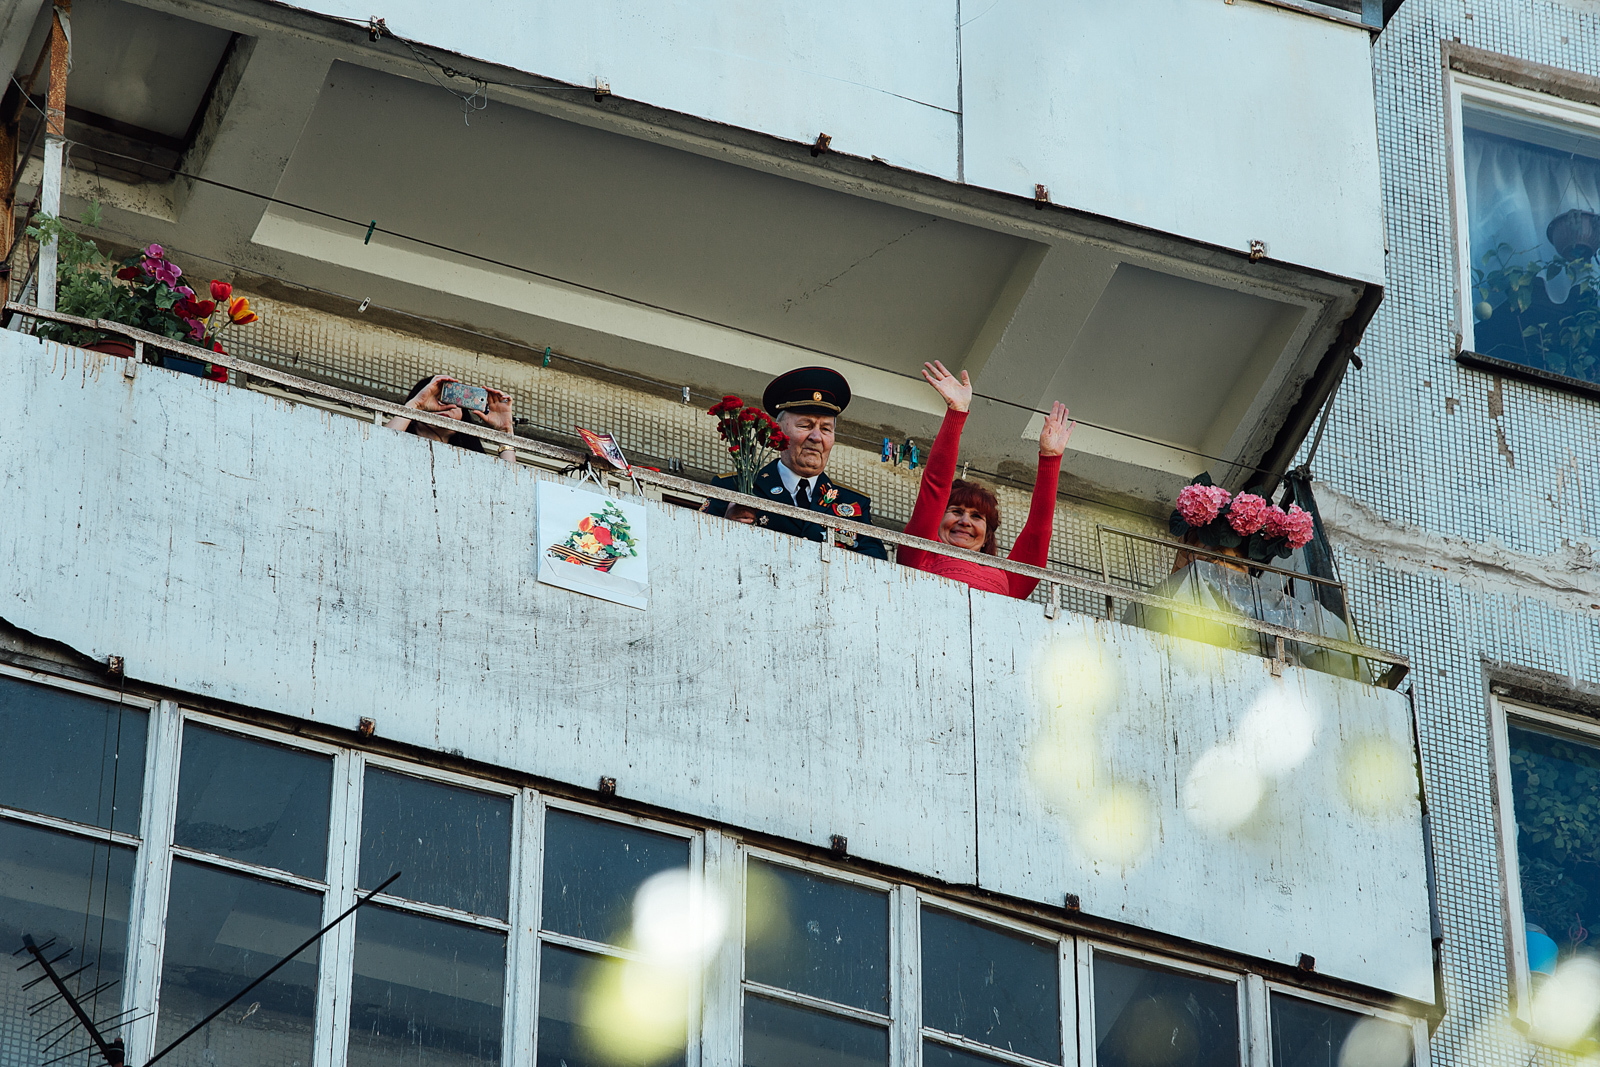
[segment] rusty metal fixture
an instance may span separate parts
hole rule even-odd
[[[1600,249],[1600,214],[1580,209],[1573,209],[1553,218],[1546,228],[1546,237],[1564,260],[1587,260],[1593,258]]]
[[[831,140],[831,136],[825,133],[820,133],[811,148],[811,156],[816,157],[830,150]]]
[[[358,732],[362,738],[370,738],[374,735],[376,726],[375,719],[370,717],[361,717],[358,722]]]
[[[615,777],[603,776],[599,780],[598,791],[604,797],[615,797],[617,792],[617,781]]]
[[[1249,246],[1249,260],[1252,262],[1258,262],[1267,257],[1267,247],[1264,241],[1257,239],[1251,239]]]
[[[594,98],[596,102],[600,102],[612,94],[607,79],[596,77],[594,91]]]
[[[1077,913],[1081,912],[1081,898],[1079,894],[1073,893],[1066,893],[1064,904],[1066,910],[1070,913]]]
[[[846,857],[848,853],[848,838],[843,835],[835,834],[830,836],[829,841],[829,845],[830,851],[834,858],[838,859],[842,859]]]
[[[117,655],[111,655],[107,657],[107,671],[111,676],[120,678],[125,676],[125,662],[124,657]]]
[[[50,45],[50,77],[47,95],[46,119],[47,135],[64,138],[65,132],[65,112],[69,46],[62,22],[63,15],[70,17],[71,0],[57,0],[51,22]]]
[[[1042,210],[1045,206],[1051,202],[1048,187],[1041,183],[1036,183],[1034,187],[1034,197],[1036,209]]]
[[[1298,955],[1296,966],[1299,970],[1310,973],[1315,971],[1316,966],[1315,957],[1308,954],[1302,953]]]
[[[390,34],[385,19],[373,16],[369,19],[369,40],[374,42]]]

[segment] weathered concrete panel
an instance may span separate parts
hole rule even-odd
[[[1073,615],[1049,623],[1039,608],[841,552],[824,565],[818,547],[663,506],[650,510],[651,606],[642,612],[535,582],[535,476],[474,454],[149,367],[127,382],[117,362],[0,331],[0,368],[24,417],[0,422],[0,488],[8,507],[0,532],[0,619],[93,656],[124,655],[131,677],[349,729],[371,715],[383,737],[589,788],[609,774],[624,797],[813,845],[841,832],[859,857],[1049,905],[1074,892],[1088,913],[1286,964],[1307,952],[1324,974],[1431,1000],[1428,905],[1408,710],[1404,697],[1355,682],[1291,669],[1275,678],[1263,659]]]
[[[1048,186],[1054,202],[1245,252],[1253,239],[1266,242],[1269,257],[1365,281],[1382,282],[1384,265],[1370,38],[1365,30],[1260,4],[1159,0],[1112,4],[1099,0],[1014,0],[966,12],[961,35],[966,181],[1029,197],[1036,182]]]
[[[993,891],[1060,906],[1066,893],[1078,894],[1086,913],[1293,965],[1301,952],[1313,956],[1319,972],[1432,1001],[1429,906],[1409,707],[1400,694],[1294,667],[1272,676],[1270,661],[1123,625],[1069,614],[1045,627],[1037,606],[974,595],[973,614],[977,720],[980,885]]]
[[[0,366],[22,418],[0,427],[0,491],[9,504],[0,535],[0,618],[98,658],[121,654],[134,678],[348,728],[371,715],[381,736],[593,789],[601,775],[616,776],[621,796],[815,845],[844,833],[853,854],[963,883],[975,880],[970,677],[966,590],[842,552],[825,566],[816,546],[663,506],[650,513],[651,608],[640,612],[535,582],[534,477],[486,457],[148,367],[129,383],[113,361],[0,332]]]
[[[717,0],[659,0],[649,5],[608,0],[580,4],[485,0],[455,3],[447,20],[429,0],[397,0],[385,6],[386,22],[397,33],[463,54],[581,85],[605,79],[616,95],[804,143],[828,132],[836,149],[947,178],[957,177],[958,83],[955,0],[854,3],[849,0],[749,4]],[[325,0],[306,6],[341,17],[365,22],[372,12],[356,3]]]

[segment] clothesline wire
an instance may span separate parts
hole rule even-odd
[[[679,310],[445,244],[367,223],[334,213],[181,170],[175,166],[160,166],[173,175],[350,226],[364,233],[371,231],[438,251],[589,292],[651,310],[739,333],[749,337],[812,353],[819,356],[917,382],[923,381],[920,376],[875,365],[868,362]],[[1075,420],[1079,425],[1224,465],[1273,477],[1280,473],[1235,459],[1217,456],[1136,433],[1079,418]],[[973,397],[1030,413],[1048,415],[1047,411],[1019,402],[975,391]],[[84,144],[92,153],[125,159],[147,165],[150,161],[96,146]]]
[[[507,345],[539,356],[544,351],[541,347],[512,340],[457,324],[445,322],[405,309],[369,301],[368,308],[387,312],[456,333],[462,333],[500,345]],[[258,270],[246,268],[217,257],[174,247],[170,249],[182,256],[204,261],[352,303],[358,303],[349,295]],[[552,357],[574,365],[602,372],[609,377],[619,377],[673,392],[689,387],[661,379],[622,370],[551,349]],[[1058,490],[1058,497],[1089,503],[1144,518],[1146,513],[1079,494]],[[1023,489],[1029,489],[1032,484],[1001,473],[980,468],[971,468],[972,472],[997,483]],[[840,433],[839,440],[873,451],[878,449],[878,439]],[[140,236],[103,225],[101,231],[138,241]],[[706,400],[721,400],[721,394],[707,393],[690,388],[691,396]]]

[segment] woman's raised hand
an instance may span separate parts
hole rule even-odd
[[[941,362],[936,360],[930,363],[925,362],[922,374],[926,381],[936,389],[945,400],[949,409],[962,412],[969,412],[973,391],[969,377],[964,369],[960,374],[959,380],[944,368]]]
[[[491,427],[508,434],[513,432],[512,401],[511,395],[491,387],[485,387],[489,397],[487,409],[483,416],[483,421]]]
[[[458,406],[442,404],[441,387],[443,383],[454,382],[459,379],[444,375],[436,375],[428,385],[412,399],[407,402],[405,406],[420,410],[440,413],[454,419],[461,419],[463,413]]]
[[[1063,454],[1076,422],[1069,422],[1069,409],[1059,401],[1053,403],[1051,411],[1045,421],[1039,437],[1039,450],[1041,456],[1059,456]]]

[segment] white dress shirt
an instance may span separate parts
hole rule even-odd
[[[785,489],[793,500],[796,499],[797,489],[801,482],[807,482],[807,494],[810,501],[815,502],[818,482],[820,476],[811,476],[803,477],[794,472],[780,459],[777,464],[779,476]]]

